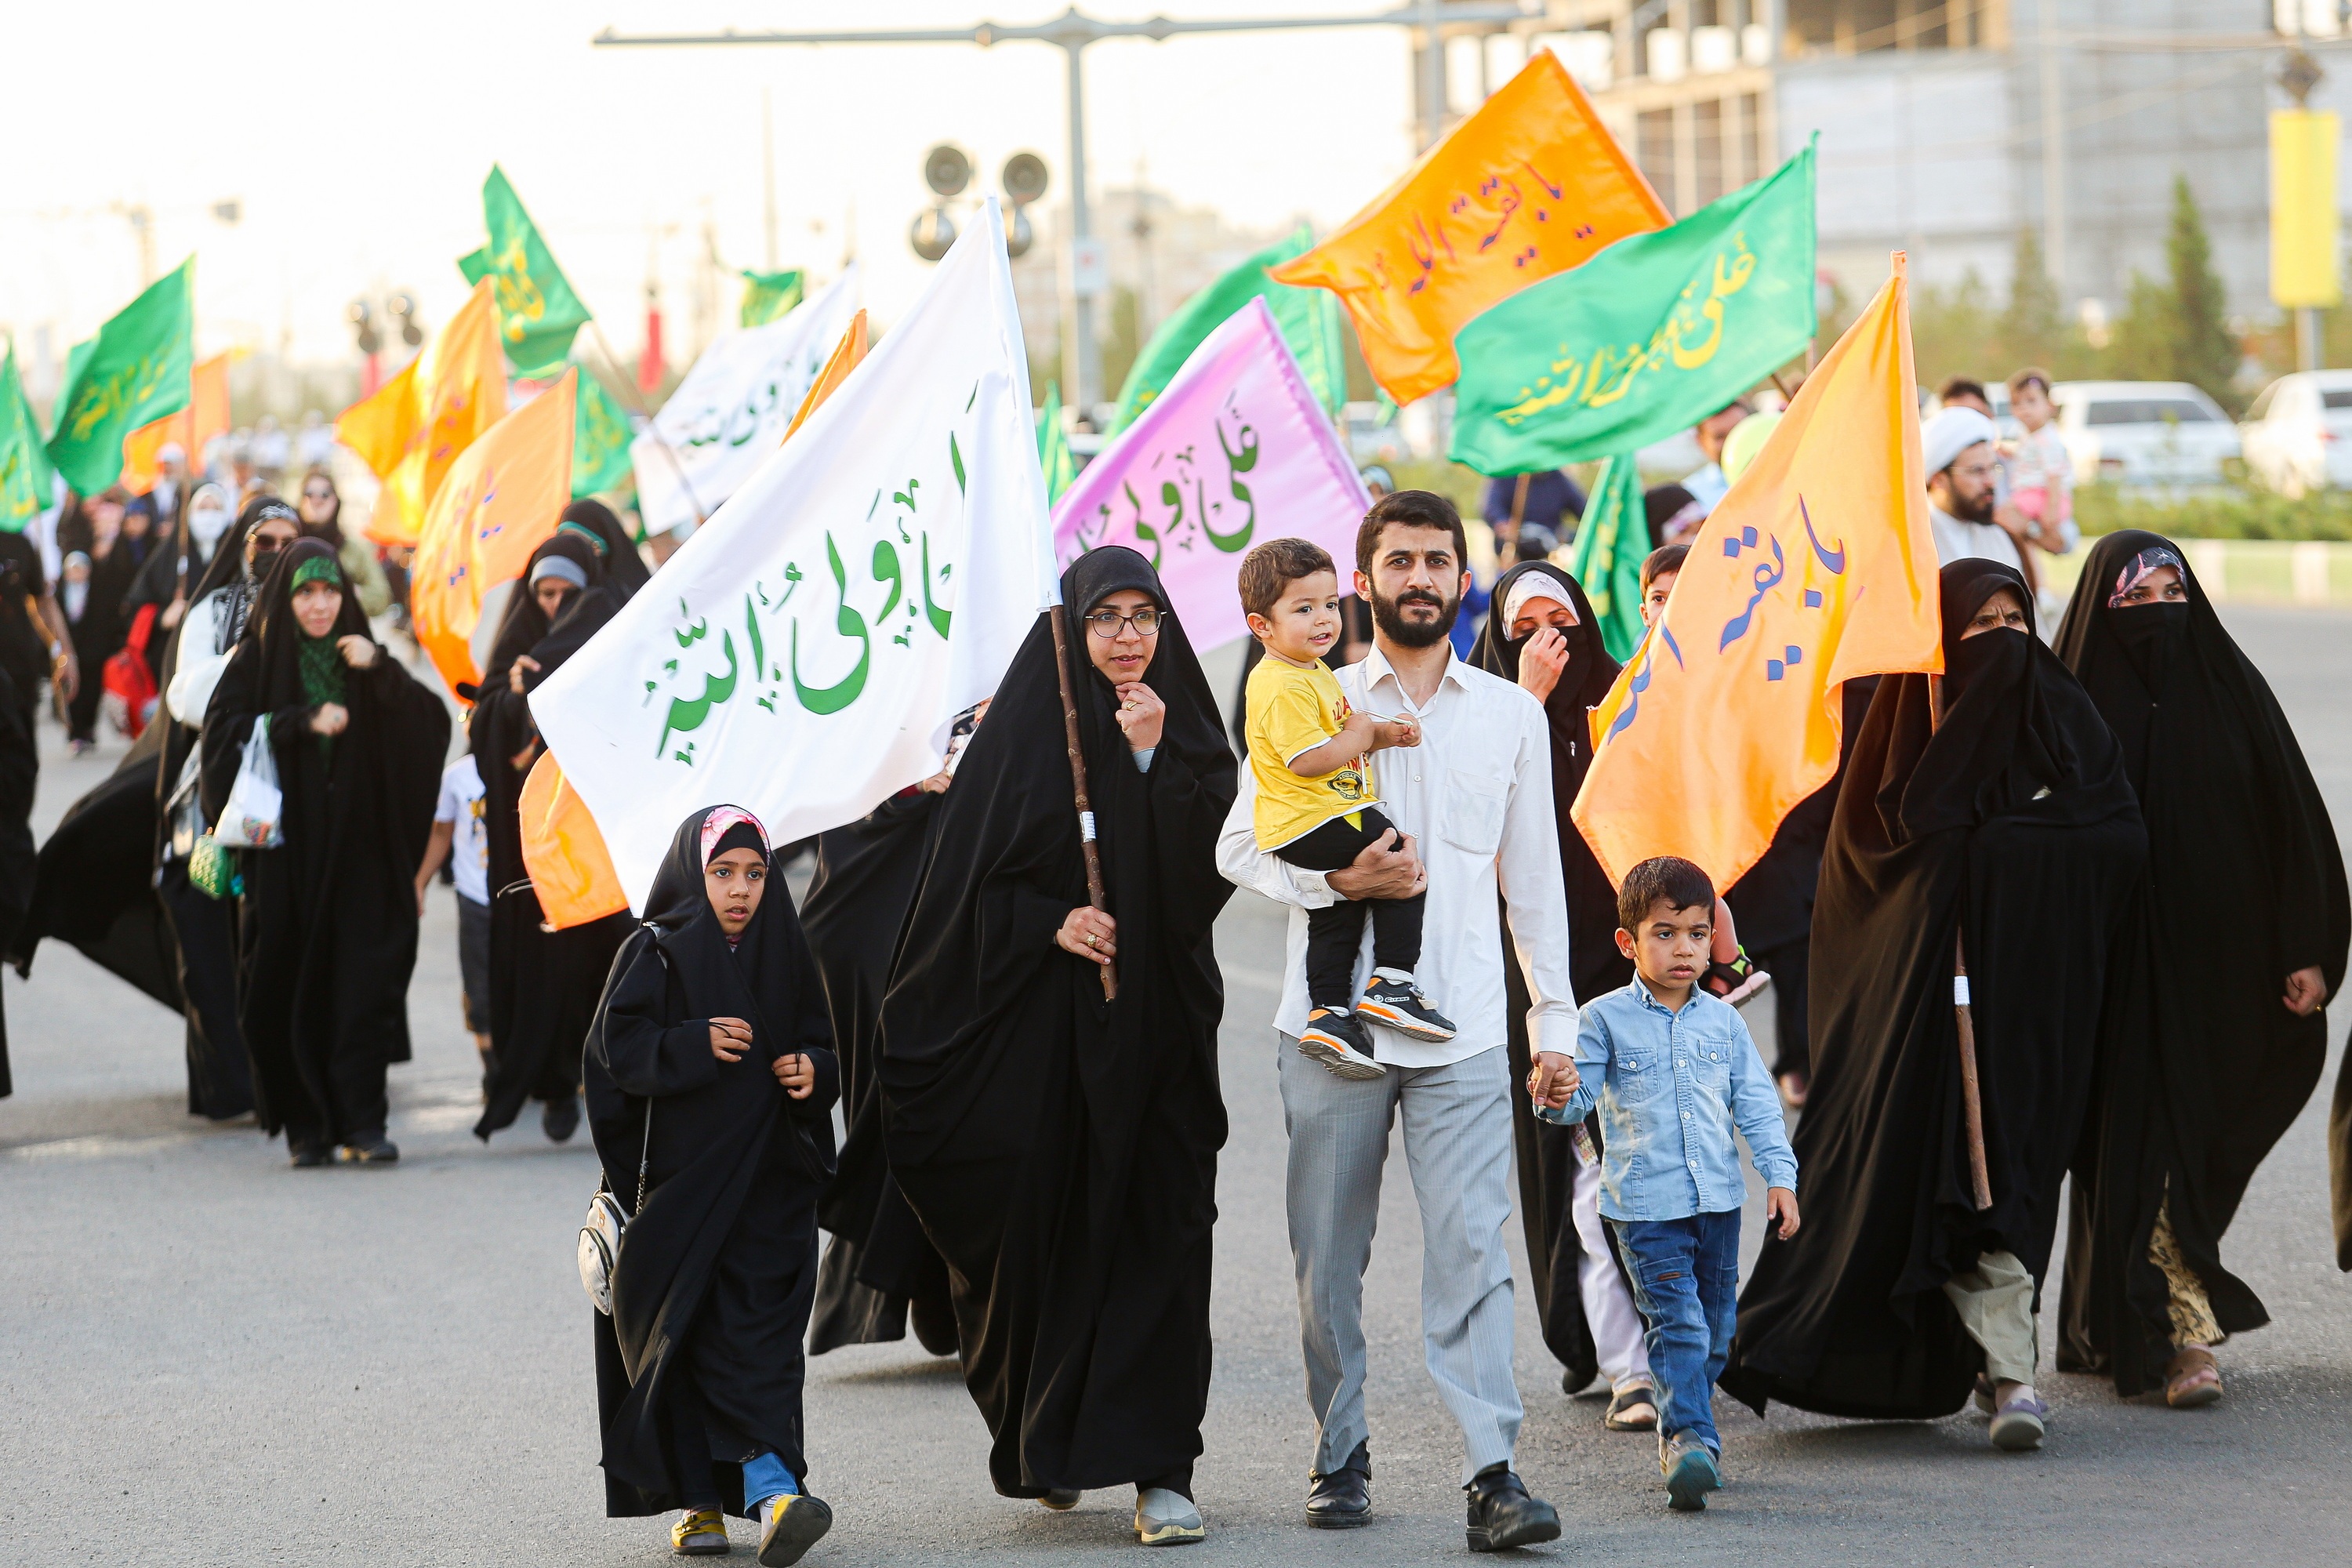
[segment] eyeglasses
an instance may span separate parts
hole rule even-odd
[[[1146,606],[1127,616],[1113,609],[1103,609],[1092,612],[1086,616],[1087,624],[1095,637],[1106,639],[1114,639],[1121,636],[1122,626],[1131,626],[1138,636],[1147,637],[1156,635],[1161,615],[1155,607]]]

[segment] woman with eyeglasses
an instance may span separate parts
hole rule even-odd
[[[392,590],[373,547],[363,538],[346,534],[341,526],[341,500],[332,478],[324,468],[315,468],[305,475],[298,504],[305,533],[326,541],[335,550],[339,565],[354,589],[362,612],[370,618],[383,613],[392,604]]]
[[[945,796],[882,1008],[880,1072],[890,1170],[948,1263],[965,1382],[992,1432],[990,1473],[998,1492],[1066,1510],[1085,1489],[1134,1485],[1138,1538],[1168,1545],[1205,1534],[1190,1493],[1210,1378],[1209,1303],[1216,1155],[1227,1134],[1215,1056],[1223,994],[1211,930],[1232,889],[1214,868],[1214,843],[1236,790],[1235,763],[1197,658],[1152,567],[1134,551],[1112,546],[1084,554],[1063,574],[1061,607],[1044,612],[1017,653]],[[1063,707],[1064,680],[1071,690],[1107,907],[1090,901]],[[1062,617],[1063,665],[1049,616]]]

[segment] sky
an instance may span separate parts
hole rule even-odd
[[[773,102],[779,265],[837,271],[851,216],[869,305],[886,325],[916,296],[929,269],[907,247],[907,226],[930,198],[919,174],[925,149],[952,140],[971,153],[990,188],[1008,154],[1035,150],[1053,171],[1047,206],[1067,195],[1066,57],[1044,44],[598,48],[589,39],[608,25],[624,33],[1031,23],[1059,15],[1063,0],[415,0],[400,6],[175,3],[8,6],[0,25],[0,58],[13,62],[0,118],[0,321],[30,365],[44,331],[57,359],[138,291],[139,249],[119,204],[154,211],[159,270],[195,252],[199,351],[289,344],[298,363],[345,362],[353,353],[343,310],[355,295],[408,289],[436,328],[465,294],[454,258],[482,242],[479,184],[500,163],[621,356],[637,350],[649,257],[662,279],[673,341],[686,323],[694,259],[706,220],[729,267],[764,265],[761,96]],[[1129,184],[1142,162],[1150,184],[1249,227],[1306,216],[1326,228],[1343,221],[1403,170],[1413,150],[1408,44],[1403,30],[1386,27],[1098,43],[1086,53],[1090,185]],[[1109,19],[1360,14],[1391,8],[1384,0],[1087,0],[1087,13]],[[236,199],[244,216],[233,227],[211,216],[214,203]]]

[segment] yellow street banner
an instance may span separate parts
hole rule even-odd
[[[554,532],[569,500],[578,371],[575,366],[546,393],[501,420],[454,458],[423,521],[412,569],[411,611],[417,638],[451,689],[480,681],[469,647],[486,591],[520,576],[532,551]]]
[[[506,416],[507,384],[493,284],[486,278],[417,358],[370,397],[346,410],[337,422],[336,437],[365,461],[384,483],[367,528],[370,537],[389,546],[418,543],[423,521],[442,482],[459,454]]]
[[[1756,458],[1702,525],[1663,613],[1591,718],[1595,756],[1571,815],[1613,883],[1649,857],[1674,854],[1699,864],[1720,888],[1732,885],[1763,853],[1788,811],[1833,776],[1841,749],[1841,683],[1858,675],[1941,669],[1937,557],[1927,510],[1904,258],[1897,252],[1891,279],[1811,375]]]
[[[2341,302],[2341,287],[2338,259],[2337,153],[2340,132],[2339,117],[2332,111],[2282,110],[2269,115],[2272,301],[2284,308],[2328,308]]]
[[[1666,226],[1669,214],[1556,57],[1545,49],[1429,152],[1400,181],[1329,239],[1267,273],[1277,282],[1336,291],[1352,317],[1372,377],[1402,405],[1455,381],[1455,333],[1472,319],[1529,284],[1579,266],[1615,240]]]

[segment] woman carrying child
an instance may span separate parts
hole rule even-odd
[[[1739,1331],[1721,1385],[1761,1412],[1771,1398],[1823,1414],[1871,1419],[1934,1418],[1959,1410],[1974,1387],[1998,1447],[2027,1450],[2042,1443],[2048,1410],[2033,1392],[2039,1353],[2033,1309],[2054,1237],[2059,1192],[2085,1112],[2108,952],[2147,856],[2146,838],[2117,742],[2086,694],[2032,632],[2026,584],[2014,568],[1973,557],[1947,565],[1940,575],[1945,675],[1885,677],[1853,747],[1825,853],[1812,928],[1812,1085],[1793,1143],[1806,1174],[1809,1223],[1792,1242],[1769,1238],[1739,1304]],[[1976,1204],[1955,994],[1963,995],[1972,1021],[1990,1207]],[[1965,957],[1965,992],[1956,992],[1955,961]]]
[[[2106,1373],[2126,1397],[2159,1385],[2174,1408],[2210,1405],[2223,1394],[2211,1348],[2269,1320],[2262,1300],[2221,1263],[2219,1246],[2257,1166],[2303,1109],[2322,1070],[2327,1033],[2323,1005],[2343,982],[2352,922],[2343,859],[2324,799],[2271,688],[2226,632],[2177,545],[2153,533],[2126,530],[2105,536],[2092,552],[2059,633],[2058,650],[2116,731],[2147,823],[2152,855],[2117,956],[2100,1040],[2098,1088],[2075,1167],[2058,1363],[2063,1370]]]
[[[282,797],[279,845],[236,852],[244,884],[237,918],[239,1021],[251,1057],[257,1108],[265,1131],[285,1131],[295,1166],[396,1162],[398,1150],[386,1136],[386,1064],[409,1058],[405,998],[416,952],[418,917],[413,881],[429,834],[450,721],[439,695],[419,685],[373,637],[330,544],[305,537],[281,549],[256,596],[252,625],[214,687],[199,738],[204,820],[219,821],[256,725],[265,720]]]
[[[839,1086],[824,992],[787,891],[776,884],[765,828],[748,812],[725,805],[697,812],[681,824],[646,900],[646,919],[616,954],[589,1035],[584,1067],[588,1119],[607,1188],[633,1211],[612,1277],[612,1315],[595,1320],[596,1363],[608,1516],[632,1517],[683,1509],[671,1540],[678,1554],[723,1554],[730,1550],[722,1511],[758,1524],[763,1568],[794,1563],[831,1526],[830,1509],[805,1491],[803,1347],[817,1273],[815,1205],[834,1165],[831,1110]]]
[[[882,1007],[880,1070],[890,1169],[948,1265],[965,1381],[992,1434],[990,1473],[999,1493],[1068,1510],[1085,1489],[1135,1485],[1137,1536],[1150,1545],[1201,1539],[1205,1532],[1191,1492],[1212,1368],[1209,1318],[1216,1155],[1227,1133],[1215,1055],[1223,997],[1212,928],[1232,889],[1214,868],[1214,844],[1236,792],[1235,763],[1199,663],[1152,568],[1134,551],[1108,546],[1080,556],[1062,575],[1061,605],[1042,615],[1019,649],[946,795]],[[1071,691],[1108,908],[1091,908],[1062,707]],[[1115,965],[1117,999],[1106,999],[1103,974]],[[1056,672],[1055,616],[1067,660]]]

